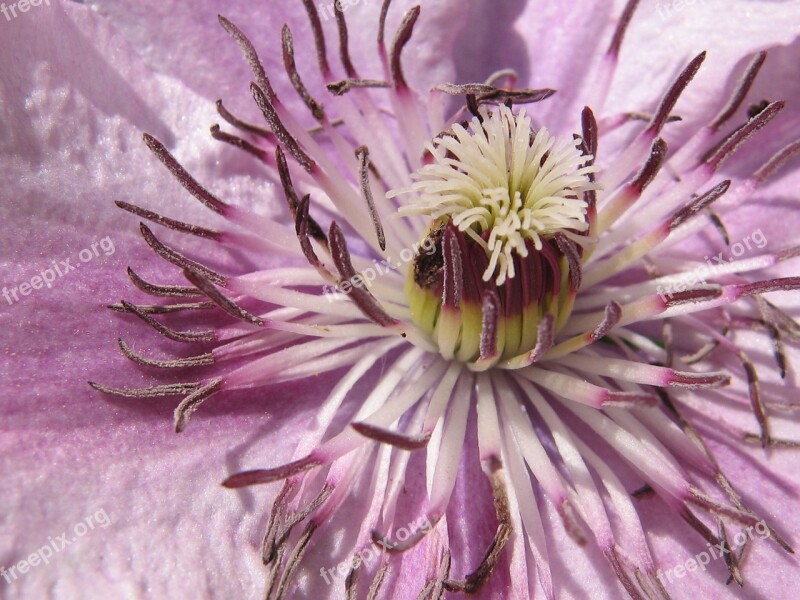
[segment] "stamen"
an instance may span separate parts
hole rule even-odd
[[[170,229],[212,240],[219,241],[221,237],[221,233],[213,230],[179,221],[166,217],[154,212],[128,203],[123,201],[115,201],[116,206],[130,213]]]
[[[385,64],[387,60],[385,41],[386,21],[392,0],[383,0],[379,18],[377,41],[378,46],[381,57]]]
[[[120,350],[127,358],[136,363],[145,366],[170,369],[171,368],[186,368],[190,367],[211,365],[215,362],[213,354],[209,352],[201,355],[185,358],[169,360],[161,360],[149,359],[137,353],[130,348],[121,338],[117,340]]]
[[[747,124],[734,132],[706,157],[704,162],[708,165],[715,171],[719,169],[725,161],[729,158],[756,133],[765,126],[784,108],[785,103],[782,101],[772,103],[763,111],[756,116],[749,120]]]
[[[620,18],[609,46],[607,53],[616,59],[618,57],[626,31],[633,17],[635,11],[639,4],[639,0],[629,0],[625,7],[623,12]]]
[[[229,144],[254,156],[262,162],[266,162],[268,155],[266,151],[246,140],[240,137],[221,131],[219,125],[215,124],[210,127],[211,136],[216,140]]]
[[[563,254],[567,260],[569,268],[570,284],[572,290],[577,291],[581,286],[582,277],[581,260],[578,246],[564,234],[559,232],[553,235],[559,249]]]
[[[313,0],[302,0],[304,6],[310,23],[315,43],[319,68],[324,78],[330,73],[329,65],[327,60],[326,45],[320,18]]]
[[[266,139],[274,144],[275,137],[272,132],[252,124],[243,121],[236,117],[225,108],[221,99],[217,99],[216,104],[218,114],[228,123],[238,129]]]
[[[310,194],[307,194],[301,201],[295,212],[295,226],[296,234],[302,250],[303,254],[311,266],[313,266],[326,280],[335,282],[336,278],[322,263],[317,256],[309,239],[309,232],[311,220],[309,215],[310,205]],[[327,236],[325,240],[327,243]]]
[[[260,327],[264,326],[264,321],[260,318],[254,315],[220,293],[209,280],[186,268],[183,273],[187,280],[194,285],[228,314],[235,318],[252,324]]]
[[[288,478],[319,466],[323,464],[323,460],[308,456],[271,469],[260,469],[240,472],[230,476],[223,481],[222,486],[233,489],[255,485],[270,483]]]
[[[343,10],[334,10],[335,18],[339,35],[339,48],[340,60],[348,77],[356,79],[358,78],[356,70],[352,62],[349,52],[349,44],[347,24]]]
[[[392,83],[380,80],[366,79],[348,78],[335,82],[331,82],[326,85],[327,89],[336,96],[341,96],[353,89],[360,88],[390,88]]]
[[[174,429],[176,433],[181,433],[187,425],[191,416],[204,401],[219,391],[223,379],[219,378],[211,381],[185,398],[174,411]]]
[[[713,121],[710,127],[715,132],[736,113],[750,90],[758,74],[766,59],[767,55],[767,51],[760,51],[753,59],[746,69],[728,102],[718,115]]]
[[[288,206],[293,219],[297,222],[297,213],[300,202],[298,195],[293,185],[287,162],[284,154],[280,147],[276,147],[276,159],[279,175],[285,194]],[[316,240],[328,251],[328,242],[326,234],[319,224],[311,217],[307,215],[308,227],[308,233]]]
[[[144,223],[140,223],[140,231],[147,244],[160,256],[167,261],[185,270],[191,270],[205,277],[216,284],[225,287],[226,285],[226,280],[222,275],[211,269],[199,263],[188,258],[159,241],[151,231]]]
[[[309,522],[302,534],[287,562],[283,575],[281,579],[275,599],[280,600],[284,597],[290,583],[301,562],[310,542],[312,536],[317,527],[315,523]]]
[[[582,131],[582,137],[585,144],[587,153],[590,157],[586,165],[593,165],[596,158],[598,146],[598,126],[593,112],[587,105],[583,110],[581,115]]]
[[[222,15],[218,15],[219,22],[228,34],[236,41],[256,78],[255,83],[271,101],[275,96],[274,92],[263,65],[251,41],[230,21]]]
[[[731,180],[727,180],[722,182],[674,214],[669,224],[670,230],[675,230],[697,214],[705,209],[727,192],[731,184]]]
[[[172,395],[182,395],[197,390],[202,385],[199,383],[178,383],[141,388],[117,388],[90,381],[88,383],[92,388],[105,394],[114,395],[130,398],[151,398]]]
[[[515,90],[511,89],[499,88],[489,84],[481,83],[459,84],[446,83],[438,85],[434,89],[442,91],[450,95],[474,95],[479,104],[486,103],[502,104],[509,100],[517,104],[526,104],[540,102],[554,95],[557,91],[549,88],[539,89],[532,89],[528,88]]]
[[[418,4],[410,9],[404,16],[393,41],[392,47],[390,53],[390,70],[394,87],[399,90],[407,89],[408,85],[402,70],[401,60],[401,56],[403,49],[413,35],[413,30],[421,11],[421,7]]]
[[[295,90],[304,102],[316,120],[321,122],[325,120],[325,114],[323,106],[316,101],[311,95],[302,80],[297,69],[294,54],[294,49],[292,35],[288,25],[283,24],[282,33],[283,58],[286,71]]]
[[[372,293],[364,287],[354,285],[349,296],[364,315],[382,327],[396,328],[401,325],[400,321],[388,315]],[[343,231],[333,220],[329,232],[329,236],[332,259],[340,275],[341,281],[352,281],[357,274],[352,264]]]
[[[158,322],[154,318],[142,311],[136,306],[129,303],[123,300],[122,304],[128,312],[132,313],[161,334],[171,340],[184,343],[209,342],[216,340],[216,335],[213,330],[196,332],[178,332]]]
[[[198,302],[196,303],[185,303],[169,305],[135,305],[140,311],[146,314],[170,314],[184,311],[213,309],[217,306],[212,302]],[[106,307],[117,312],[126,313],[130,311],[121,303],[109,305]]]
[[[659,105],[647,130],[654,136],[658,134],[662,129],[679,98],[688,85],[695,76],[706,57],[706,52],[704,51],[694,58],[678,77],[666,94]]]
[[[316,167],[316,163],[305,152],[300,146],[296,139],[290,134],[280,119],[272,103],[266,93],[256,83],[251,83],[250,89],[256,102],[277,138],[281,143],[305,170],[311,173]]]
[[[753,174],[752,178],[758,185],[762,184],[781,168],[793,157],[800,151],[800,140],[796,140],[783,148],[774,155],[761,167]]]
[[[351,427],[367,438],[404,450],[413,451],[425,448],[428,444],[430,440],[430,433],[424,433],[416,435],[410,435],[392,431],[364,422],[351,423]]]
[[[127,267],[127,273],[130,279],[135,286],[142,291],[150,295],[158,297],[195,297],[202,296],[201,292],[195,288],[190,286],[164,285],[159,285],[148,283],[135,273],[131,267]]]
[[[228,205],[209,192],[198,183],[178,162],[169,152],[159,140],[145,133],[143,139],[148,148],[154,153],[186,190],[207,207],[216,213],[224,215]]]
[[[386,242],[384,230],[378,213],[375,206],[369,179],[369,149],[365,146],[360,146],[356,151],[356,155],[360,162],[360,182],[362,193],[366,201],[370,215],[374,225],[379,245],[384,252],[386,248]]]

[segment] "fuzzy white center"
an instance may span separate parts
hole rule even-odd
[[[558,232],[584,232],[588,227],[586,220],[587,203],[582,199],[583,192],[594,188],[589,176],[596,168],[585,164],[590,157],[582,154],[579,141],[572,138],[555,138],[544,128],[534,131],[524,109],[515,114],[503,104],[492,112],[481,106],[482,122],[475,116],[466,129],[459,124],[452,125],[451,134],[437,137],[426,145],[434,160],[413,174],[414,183],[409,187],[389,192],[389,197],[405,194],[412,194],[410,204],[399,209],[400,215],[427,215],[433,218],[450,217],[453,223],[485,249],[490,260],[482,279],[487,282],[495,275],[498,286],[514,276],[513,253],[527,257],[526,239],[532,240],[536,249],[542,248],[542,239]],[[485,241],[480,235],[487,231],[489,235]]]

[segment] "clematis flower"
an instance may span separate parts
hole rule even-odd
[[[2,43],[11,61],[3,77],[5,214],[22,234],[10,237],[4,282],[8,281],[6,384],[4,582],[18,597],[104,595],[436,598],[464,593],[490,598],[792,597],[797,486],[791,466],[797,431],[793,396],[797,241],[792,193],[797,160],[796,83],[783,76],[797,58],[795,3],[733,3],[725,15],[670,5],[556,6],[532,1],[517,15],[511,6],[474,3],[468,16],[458,3],[352,3],[328,10],[309,1],[278,8],[234,4],[217,23],[207,8],[97,2],[99,15],[67,3],[22,14]],[[82,268],[61,272],[46,289],[31,278],[70,255]],[[133,239],[131,220],[106,210],[111,201],[139,219],[144,245]],[[117,346],[133,366],[111,357],[106,340],[110,329],[122,330]],[[103,316],[96,297],[127,298],[110,307],[124,319]],[[165,405],[175,396],[173,424],[177,437],[164,427]],[[45,565],[31,557],[49,543],[54,550]],[[259,52],[261,35],[278,44],[279,52]],[[123,293],[121,265],[137,290]],[[651,32],[668,30],[661,50]],[[209,141],[195,132],[211,123]],[[88,378],[101,397],[78,384]]]

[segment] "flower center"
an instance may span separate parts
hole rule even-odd
[[[555,138],[544,127],[536,131],[524,109],[515,114],[503,104],[491,111],[484,105],[466,126],[457,124],[427,144],[426,164],[413,174],[413,185],[391,192],[389,196],[410,195],[410,202],[398,211],[403,216],[425,215],[432,219],[420,246],[429,252],[420,251],[409,274],[406,289],[414,321],[436,341],[443,356],[483,366],[534,351],[544,323],[557,330],[568,318],[580,277],[579,258],[588,239],[587,204],[583,194],[593,189],[591,158],[582,152],[580,139]]]

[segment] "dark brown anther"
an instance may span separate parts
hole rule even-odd
[[[443,274],[442,303],[444,308],[456,309],[460,308],[463,291],[463,259],[454,226],[448,225],[444,231],[442,244]]]
[[[554,239],[559,249],[566,259],[570,270],[570,286],[574,292],[580,288],[582,280],[582,273],[580,255],[580,249],[576,243],[571,240],[563,233],[559,232],[554,235]]]
[[[201,383],[178,383],[142,388],[117,388],[90,381],[88,383],[93,389],[109,395],[113,395],[131,398],[151,398],[172,395],[184,395],[192,392],[201,387]]]
[[[464,95],[471,94],[475,95],[479,104],[502,104],[509,100],[516,104],[524,104],[535,103],[546,99],[554,94],[555,90],[547,88],[543,89],[523,89],[515,90],[495,87],[491,85],[482,83],[456,84],[445,83],[434,88],[450,95]]]
[[[226,287],[226,280],[222,275],[211,269],[199,263],[188,258],[162,243],[156,237],[148,227],[144,223],[140,223],[140,231],[147,244],[160,256],[167,261],[183,269],[193,270],[218,285]]]
[[[718,170],[727,159],[731,156],[756,133],[765,126],[784,108],[785,104],[782,100],[772,103],[756,116],[751,119],[744,125],[735,131],[704,157],[704,162],[710,166],[714,171]]]
[[[721,237],[726,246],[730,246],[730,236],[724,223],[719,215],[713,211],[710,207],[706,212],[712,224]]]
[[[302,80],[297,69],[294,53],[293,38],[288,25],[284,25],[282,29],[282,39],[283,57],[285,69],[295,90],[304,102],[316,120],[321,122],[325,120],[325,114],[323,106],[316,101],[311,95]]]
[[[428,444],[430,439],[430,433],[414,435],[410,435],[397,432],[363,422],[351,423],[351,427],[365,437],[398,448],[409,451],[413,451],[425,448]]]
[[[629,0],[624,9],[616,28],[608,49],[607,53],[617,59],[624,39],[625,34],[639,3],[639,0]]]
[[[213,230],[179,221],[166,217],[154,212],[128,203],[123,201],[115,201],[116,206],[130,213],[170,229],[212,240],[219,241],[221,237],[221,233]]]
[[[178,162],[168,151],[160,141],[150,135],[145,133],[142,138],[147,146],[168,169],[184,188],[188,191],[197,199],[210,209],[219,214],[223,214],[227,208],[227,204],[220,200],[200,185]]]
[[[750,90],[758,74],[766,59],[767,55],[767,51],[760,51],[752,60],[734,89],[732,94],[727,103],[713,121],[710,127],[715,132],[736,113]],[[752,113],[748,110],[748,119],[755,117],[757,112]],[[761,106],[762,111],[770,102],[764,101]]]
[[[310,241],[309,234],[310,219],[309,215],[310,205],[310,195],[306,194],[300,202],[295,215],[295,230],[303,253],[309,264],[317,270],[324,279],[333,282],[337,281],[335,275],[328,270],[322,263],[317,256]]]
[[[188,332],[182,332],[176,331],[158,322],[151,316],[143,312],[138,307],[122,300],[122,304],[128,312],[136,316],[150,326],[163,336],[171,340],[185,343],[208,342],[214,341],[216,337],[214,331]]]
[[[391,87],[391,83],[380,80],[373,80],[349,78],[340,81],[328,83],[326,86],[331,93],[337,96],[343,95],[353,89],[358,88],[387,88]]]
[[[494,359],[498,356],[498,332],[501,314],[501,302],[497,291],[493,289],[488,289],[483,291],[482,306],[482,320],[479,347],[479,358],[483,361]]]
[[[370,169],[369,152],[367,146],[360,146],[356,151],[356,155],[359,160],[360,182],[361,190],[367,204],[368,210],[376,232],[377,240],[382,251],[386,250],[386,242],[384,230],[378,213],[375,205],[369,178]]]
[[[318,65],[321,73],[323,77],[327,77],[330,71],[329,65],[327,60],[327,56],[325,39],[320,19],[315,5],[314,0],[302,0],[308,16],[314,38],[317,55]]]
[[[418,4],[410,9],[404,16],[393,41],[390,53],[390,71],[395,89],[407,89],[408,85],[403,72],[401,62],[401,56],[403,49],[413,35],[413,30],[421,11],[421,7]]]
[[[312,520],[306,526],[292,553],[287,560],[286,565],[275,596],[275,600],[280,600],[284,598],[289,585],[301,563],[304,555],[307,549],[313,534],[316,530],[317,526]]]
[[[619,322],[622,316],[622,309],[619,303],[612,301],[605,308],[604,320],[590,333],[589,337],[593,342],[597,342],[607,335]]]
[[[699,70],[706,57],[706,51],[702,52],[692,60],[672,84],[660,103],[647,130],[653,135],[657,135],[662,129],[680,96]]]
[[[275,98],[275,94],[262,63],[255,48],[250,40],[230,21],[221,15],[217,15],[220,23],[225,30],[238,44],[254,75],[256,84],[264,93],[271,103]]]
[[[763,294],[778,291],[792,291],[800,288],[800,277],[788,277],[762,281],[736,286],[742,298],[743,297],[758,294]]]
[[[351,282],[351,290],[348,295],[365,316],[382,327],[396,327],[401,323],[389,315],[365,285],[357,285],[356,278],[357,274],[352,264],[344,233],[334,220],[329,231],[329,237],[331,256],[340,276],[340,282],[345,281]]]
[[[349,38],[346,20],[344,13],[340,5],[334,5],[334,11],[337,28],[339,35],[339,49],[340,59],[343,66],[348,77],[354,79],[358,79],[357,72],[352,62],[349,51]]]
[[[217,111],[221,118],[234,127],[240,130],[268,140],[271,142],[275,142],[275,137],[273,133],[265,129],[241,120],[228,111],[219,98],[216,102]]]
[[[146,314],[171,314],[185,311],[202,310],[206,310],[216,308],[216,305],[212,302],[197,302],[195,303],[183,303],[167,305],[135,305],[137,309]],[[110,309],[116,312],[128,313],[128,311],[124,305],[119,303],[106,306]]]
[[[665,302],[666,307],[669,308],[685,304],[709,301],[718,298],[722,295],[722,289],[718,287],[703,289],[696,289],[673,293]]]
[[[195,288],[190,286],[166,285],[157,285],[144,281],[131,267],[127,267],[127,273],[134,286],[147,294],[158,297],[178,297],[185,298],[202,296],[201,292]]]
[[[640,170],[630,183],[640,194],[652,182],[660,170],[664,163],[668,149],[666,142],[661,138],[656,138],[652,143],[649,156]]]
[[[678,211],[673,215],[669,224],[670,231],[676,229],[705,209],[727,192],[731,184],[731,180],[726,180],[717,185],[713,188],[691,202],[686,206]]]
[[[306,171],[311,172],[315,169],[316,165],[314,161],[310,158],[300,146],[296,139],[292,136],[281,121],[273,104],[263,90],[256,83],[251,83],[250,88],[256,103],[279,141],[295,159]]]
[[[593,158],[585,164],[590,165],[594,164],[596,158],[598,147],[598,126],[593,111],[587,106],[583,108],[581,120],[582,122],[582,139],[588,153]]]
[[[240,472],[230,476],[221,484],[225,487],[234,489],[244,487],[269,483],[285,479],[309,470],[322,464],[321,460],[308,456],[301,459],[270,469],[260,469]]]
[[[281,182],[292,218],[297,222],[297,213],[300,200],[292,182],[291,177],[285,155],[280,147],[276,147],[276,161]],[[308,233],[316,240],[327,250],[328,246],[327,236],[321,227],[312,217],[308,216]]]
[[[752,177],[758,184],[762,184],[776,172],[786,164],[786,162],[800,152],[800,138],[784,147],[774,155],[761,167],[754,173]]]
[[[158,360],[146,358],[136,352],[121,339],[117,339],[121,351],[128,359],[143,366],[169,369],[178,368],[184,368],[200,366],[207,366],[215,363],[214,358],[212,353],[207,353],[197,356],[178,359],[166,360]]]
[[[537,338],[535,347],[531,351],[528,356],[528,362],[531,364],[536,362],[542,358],[546,352],[554,346],[555,336],[554,326],[555,320],[554,316],[549,313],[543,316],[537,328]]]
[[[174,429],[176,433],[181,433],[188,424],[190,417],[199,407],[203,402],[218,392],[222,384],[222,378],[217,378],[185,397],[174,411]]]
[[[254,144],[240,137],[221,131],[219,124],[213,124],[210,129],[211,136],[216,140],[223,142],[248,153],[254,156],[264,163],[267,157],[267,152]]]
[[[377,42],[379,51],[384,59],[387,55],[385,41],[386,21],[392,0],[383,0],[379,20]]]
[[[186,279],[201,291],[215,304],[228,314],[233,317],[260,327],[264,325],[264,321],[238,305],[223,294],[208,280],[189,269],[183,271]]]

